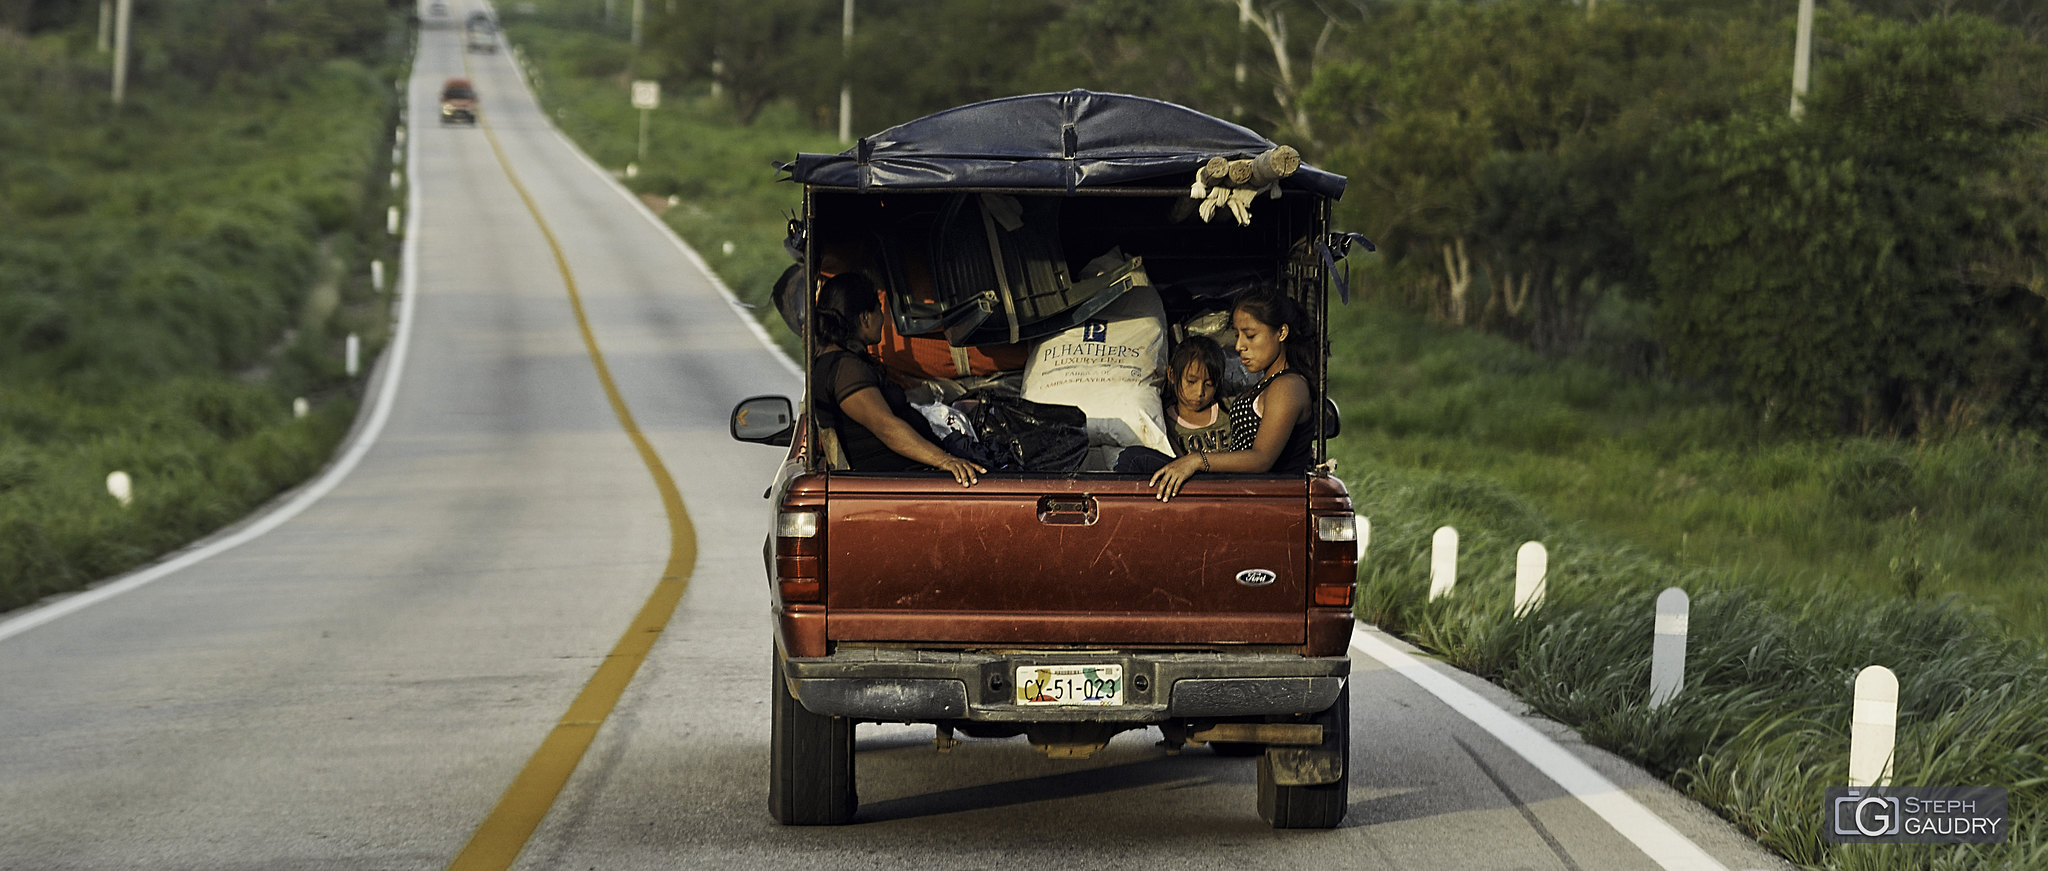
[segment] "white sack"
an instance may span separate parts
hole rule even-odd
[[[1162,392],[1168,343],[1164,308],[1155,289],[1141,286],[1130,290],[1085,323],[1040,341],[1025,367],[1023,396],[1031,401],[1080,407],[1086,414],[1090,444],[1096,448],[1149,447],[1171,456],[1175,451],[1165,425]],[[1102,470],[1118,450],[1091,450],[1090,470]]]

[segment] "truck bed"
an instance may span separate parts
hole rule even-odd
[[[1238,645],[1303,647],[1318,614],[1311,597],[1319,547],[1314,526],[1316,514],[1349,513],[1348,501],[1334,481],[1286,476],[1204,475],[1170,502],[1159,502],[1143,477],[1119,475],[989,475],[970,489],[933,476],[836,473],[825,488],[825,633],[828,641],[978,647],[1065,645],[1167,647]],[[1338,608],[1335,615],[1348,626],[1348,611]]]

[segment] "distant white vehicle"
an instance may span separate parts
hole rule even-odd
[[[471,14],[466,23],[466,46],[468,51],[494,53],[497,47],[496,32],[496,25],[487,13],[479,11]]]

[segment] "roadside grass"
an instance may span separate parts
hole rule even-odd
[[[1717,811],[1765,846],[1810,868],[2040,868],[2048,849],[2048,696],[2037,689],[2048,679],[2048,656],[2036,640],[1995,632],[1987,609],[1954,595],[1934,599],[1872,594],[1843,583],[1804,580],[1760,566],[1680,566],[1572,524],[1551,523],[1536,502],[1497,482],[1440,471],[1380,467],[1350,478],[1361,511],[1372,519],[1370,554],[1361,572],[1359,615],[1462,669],[1501,683],[1538,712],[1571,726],[1586,740],[1637,762]],[[1998,846],[1829,845],[1822,842],[1822,790],[1847,783],[1852,682],[1869,664],[1889,667],[1901,682],[1894,784],[2005,786],[2010,792],[2013,840]],[[1655,596],[1671,585],[1686,590],[1691,601],[1684,690],[1661,710],[1648,706]],[[1519,621],[1511,615],[1516,551],[1527,540],[1543,540],[1550,554],[1547,594],[1541,607]],[[1460,529],[1458,581],[1451,594],[1430,602],[1428,575],[1434,529],[1445,522]]]
[[[345,398],[320,404],[306,419],[292,419],[288,400],[276,390],[189,376],[158,384],[154,390],[131,392],[116,402],[80,403],[36,387],[0,392],[0,418],[30,422],[49,438],[15,438],[13,427],[0,451],[0,582],[13,603],[25,603],[124,572],[247,516],[255,506],[320,470],[353,420],[358,403]],[[126,471],[134,481],[132,504],[123,507],[108,495],[105,479],[111,470]]]
[[[1415,316],[1369,304],[1342,311],[1331,386],[1345,412],[1345,437],[1331,444],[1360,512],[1372,520],[1370,553],[1361,571],[1359,615],[1456,666],[1500,683],[1545,715],[1667,779],[1788,859],[1810,868],[2040,868],[2048,850],[2048,715],[2048,657],[2040,622],[2042,515],[2024,513],[2039,495],[2040,440],[2025,435],[1967,436],[1927,445],[1867,439],[1823,443],[1775,441],[1698,397],[1653,392],[1570,362],[1545,362],[1497,339],[1442,330]],[[2014,839],[2000,847],[1828,845],[1822,842],[1821,790],[1846,783],[1853,678],[1866,665],[1891,667],[1902,683],[1895,784],[2004,786],[2010,790]],[[1675,585],[1692,598],[1685,690],[1666,708],[1648,707],[1654,597]],[[1543,541],[1550,556],[1546,603],[1526,620],[1511,617],[1516,552],[1524,541]],[[1433,533],[1442,524],[1459,529],[1458,583],[1449,597],[1427,601]],[[1979,561],[1978,583],[1958,583],[1951,573],[1960,556]],[[1701,547],[1716,536],[1751,549]]]
[[[1333,308],[1331,387],[1345,413],[1345,437],[1331,444],[1341,469],[1394,467],[1489,481],[1526,499],[1533,516],[1579,525],[1678,568],[1755,568],[1751,580],[1792,594],[1818,585],[1839,586],[1879,598],[1935,599],[1952,594],[1986,608],[1988,621],[2037,641],[2048,640],[2048,456],[2048,441],[2030,433],[1976,432],[1930,441],[1861,438],[1779,439],[1710,398],[1678,387],[1630,380],[1583,361],[1551,361],[1495,336],[1446,329],[1389,306],[1365,302]]]
[[[2022,869],[2048,867],[2048,696],[2037,690],[2048,677],[2048,445],[2034,435],[1995,433],[1915,443],[1881,439],[1789,440],[1684,386],[1621,377],[1590,361],[1550,361],[1497,337],[1449,329],[1371,298],[1369,266],[1353,305],[1333,308],[1331,392],[1344,411],[1345,435],[1331,445],[1360,512],[1372,520],[1370,553],[1359,578],[1358,614],[1454,665],[1503,684],[1537,710],[1668,780],[1788,859],[1814,869]],[[664,215],[785,343],[791,339],[765,304],[768,286],[785,264],[782,221],[800,192],[775,186],[765,161],[841,147],[784,114],[739,130],[701,93],[655,112],[653,140],[688,146],[653,147],[632,188],[694,204]],[[1863,666],[1890,666],[1903,685],[1895,784],[2006,786],[2015,816],[2012,842],[1994,847],[1824,845],[1821,838],[1823,788],[1846,783],[1852,680]],[[593,35],[558,32],[575,22],[508,19],[514,37],[529,49],[557,124],[608,167],[632,161],[637,123],[626,101],[631,56],[617,39],[607,65],[591,68]],[[1685,691],[1661,710],[1648,707],[1653,600],[1671,585],[1691,595],[1693,628]],[[1550,551],[1548,599],[1531,617],[1514,620],[1510,605],[1516,548],[1534,539]],[[1461,530],[1460,582],[1452,596],[1426,601],[1432,532],[1447,523]]]
[[[207,94],[171,83],[134,90],[118,112],[107,103],[103,79],[60,39],[14,40],[0,47],[0,390],[0,611],[135,568],[237,520],[323,467],[356,415],[360,385],[343,372],[345,335],[357,333],[370,360],[388,334],[389,292],[370,287],[369,260],[396,267],[396,242],[384,234],[384,207],[402,195],[386,182],[396,105],[391,85],[395,69],[370,69],[376,59],[329,61],[297,73],[290,83]],[[106,477],[118,469],[133,477],[134,503],[123,508],[107,492]],[[297,396],[310,402],[305,419],[292,413]]]

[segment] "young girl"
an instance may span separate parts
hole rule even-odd
[[[1184,455],[1200,451],[1213,453],[1230,450],[1232,443],[1232,419],[1218,402],[1219,386],[1225,361],[1222,347],[1209,337],[1197,335],[1188,338],[1175,349],[1169,361],[1168,370],[1173,398],[1168,421],[1178,453]]]
[[[1305,473],[1314,460],[1314,404],[1310,376],[1316,344],[1298,307],[1286,296],[1276,293],[1240,299],[1231,314],[1238,354],[1248,371],[1263,377],[1255,389],[1232,399],[1227,410],[1233,421],[1233,450],[1213,453],[1205,449],[1177,458],[1156,472],[1150,480],[1160,501],[1169,501],[1194,474],[1204,471],[1250,473]]]

